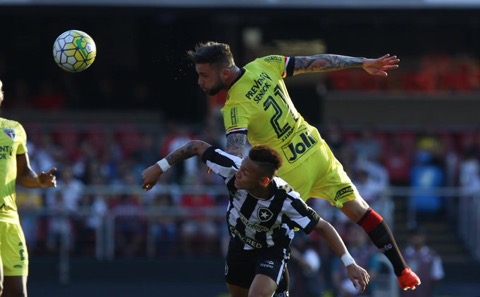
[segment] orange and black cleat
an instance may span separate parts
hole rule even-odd
[[[398,282],[400,287],[405,291],[409,289],[414,290],[417,286],[421,284],[421,282],[419,278],[411,269],[407,267],[402,272],[400,276],[398,276]]]

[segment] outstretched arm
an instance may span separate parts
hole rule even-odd
[[[17,177],[16,182],[21,185],[25,187],[31,188],[38,187],[46,188],[51,187],[56,187],[56,178],[54,174],[56,172],[56,168],[52,168],[47,172],[41,172],[37,174],[30,166],[29,157],[27,153],[23,154],[17,155]]]
[[[355,287],[358,287],[363,292],[368,284],[370,277],[367,271],[363,268],[357,265],[354,260],[350,255],[343,241],[338,233],[334,227],[328,222],[322,219],[320,219],[315,229],[327,242],[330,247],[334,252],[337,256],[341,257],[343,262],[346,267],[348,275]]]
[[[363,68],[368,73],[372,75],[384,76],[384,77],[388,76],[387,71],[398,68],[398,63],[400,60],[395,56],[391,56],[387,54],[381,57],[374,59],[358,57],[354,57],[331,54],[317,54],[319,55],[305,56],[296,56],[293,75],[312,72],[328,72],[352,68]]]
[[[195,156],[201,157],[203,154],[211,145],[205,142],[198,140],[192,140],[183,146],[175,150],[169,154],[163,159],[145,169],[142,173],[143,184],[142,187],[143,189],[148,190],[152,189],[157,182],[160,177],[169,167],[174,165],[182,161]]]

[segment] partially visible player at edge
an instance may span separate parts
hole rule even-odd
[[[326,199],[334,206],[338,207],[348,218],[362,227],[372,241],[386,256],[392,264],[400,287],[405,290],[414,288],[420,284],[420,279],[406,264],[390,229],[380,214],[373,210],[360,195],[340,163],[332,153],[327,143],[321,137],[317,129],[305,121],[291,101],[283,78],[305,73],[334,71],[351,68],[362,68],[371,75],[388,76],[387,71],[398,68],[399,58],[388,54],[376,59],[354,57],[330,54],[320,54],[308,56],[294,56],[270,55],[256,59],[241,68],[235,64],[233,55],[228,44],[209,41],[198,45],[187,53],[195,65],[195,69],[198,75],[198,85],[209,96],[215,95],[221,90],[227,90],[226,102],[222,109],[227,140],[226,151],[239,157],[243,154],[247,141],[252,145],[267,144],[281,153],[284,164],[277,174],[287,181],[305,199],[312,197]]]
[[[15,121],[0,117],[0,209],[0,296],[5,297],[27,297],[28,257],[28,253],[24,235],[20,222],[16,204],[16,185],[17,183],[25,187],[31,188],[38,187],[47,188],[56,186],[56,179],[55,174],[56,168],[52,168],[47,172],[36,173],[30,166],[26,143],[27,139],[26,133],[21,124]],[[4,98],[2,87],[3,83],[0,80],[0,106]]]
[[[230,239],[225,264],[225,280],[232,297],[289,297],[287,265],[290,255],[290,247],[296,227],[308,233],[315,229],[325,240],[335,254],[341,257],[349,277],[353,284],[363,292],[368,284],[370,278],[366,270],[356,264],[338,233],[331,224],[324,220],[311,208],[301,198],[283,179],[275,176],[282,163],[279,153],[266,146],[255,146],[250,149],[248,156],[243,159],[220,150],[203,141],[193,140],[168,155],[142,172],[143,188],[148,191],[156,184],[160,176],[173,165],[196,155],[214,172],[223,178],[229,194],[229,201],[226,213],[226,222],[230,235]]]

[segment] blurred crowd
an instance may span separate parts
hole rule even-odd
[[[80,254],[93,250],[95,229],[101,225],[103,216],[110,212],[116,213],[116,235],[118,239],[118,253],[124,255],[140,255],[145,252],[145,237],[148,227],[159,240],[165,238],[171,241],[181,240],[183,244],[180,253],[186,255],[197,253],[200,247],[204,247],[204,253],[220,252],[218,239],[223,230],[223,213],[218,216],[204,215],[201,211],[190,216],[189,221],[183,221],[171,213],[152,218],[143,214],[147,210],[166,206],[183,209],[222,207],[228,202],[220,180],[215,174],[208,174],[204,164],[193,158],[174,168],[162,177],[155,189],[147,193],[139,191],[141,183],[141,171],[151,165],[174,149],[193,139],[202,139],[220,147],[224,146],[224,137],[221,121],[217,116],[212,116],[204,125],[197,127],[180,122],[171,121],[146,129],[138,124],[118,124],[107,129],[92,123],[79,129],[67,124],[59,125],[55,128],[41,129],[41,123],[26,123],[25,127],[29,135],[28,143],[33,167],[38,171],[55,165],[58,169],[58,187],[50,191],[19,189],[18,202],[27,238],[33,253],[53,251],[57,248],[59,234],[68,229],[70,247]],[[476,191],[480,185],[479,167],[480,149],[480,131],[448,131],[426,126],[416,131],[408,130],[383,131],[369,123],[356,130],[343,128],[340,122],[331,122],[320,128],[322,134],[353,180],[365,200],[388,216],[385,200],[391,198],[386,191],[393,186],[401,187],[410,186],[414,189],[407,199],[417,212],[419,218],[434,218],[444,213],[449,200],[434,191],[439,187],[453,187],[460,186],[469,191]],[[348,220],[321,199],[312,199],[308,202],[326,219],[343,225]],[[210,246],[197,244],[195,240],[201,237],[207,238]],[[45,212],[45,216],[39,216],[39,209]]]

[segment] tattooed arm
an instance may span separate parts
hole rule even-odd
[[[175,150],[166,156],[162,161],[166,160],[168,167],[172,166],[182,161],[190,158],[194,156],[201,157],[203,154],[211,145],[205,142],[197,140],[194,140],[189,142],[183,146]],[[164,172],[160,166],[161,165],[157,162],[143,171],[142,174],[143,183],[142,188],[149,190],[154,186],[160,177]]]
[[[175,150],[166,156],[165,158],[171,166],[189,158],[195,156],[201,157],[203,154],[211,145],[203,141],[197,140],[192,140],[183,146]]]
[[[395,56],[391,56],[387,54],[379,58],[373,59],[358,57],[354,57],[330,54],[317,54],[319,55],[305,56],[296,56],[293,74],[294,75],[313,72],[326,72],[352,68],[362,68],[371,75],[388,76],[387,71],[398,68],[398,63],[400,60]]]
[[[245,149],[247,140],[247,135],[243,133],[232,133],[227,135],[226,152],[230,154],[234,155],[238,157],[243,158],[243,153]]]

